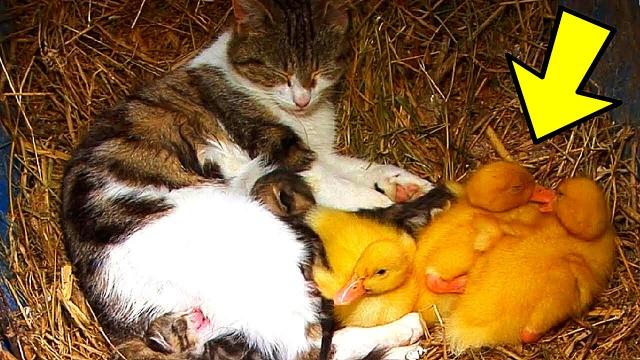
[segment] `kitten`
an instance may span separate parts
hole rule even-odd
[[[336,86],[345,66],[347,16],[343,9],[328,0],[233,0],[235,26],[220,37],[189,64],[132,93],[124,101],[97,118],[69,161],[64,175],[62,195],[62,218],[65,247],[86,296],[108,334],[115,336],[140,335],[152,320],[165,313],[177,313],[200,307],[207,318],[215,319],[214,342],[238,337],[275,359],[297,359],[313,347],[305,332],[320,320],[319,301],[310,282],[300,271],[316,250],[309,242],[302,241],[295,229],[248,196],[255,180],[279,167],[301,174],[311,186],[317,203],[348,209],[391,205],[397,186],[426,190],[430,184],[396,167],[370,164],[333,153]]]

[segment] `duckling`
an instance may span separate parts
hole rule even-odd
[[[371,327],[395,321],[413,310],[418,293],[418,288],[414,276],[414,259],[416,247],[414,239],[402,230],[353,213],[321,208],[311,211],[307,218],[309,224],[322,240],[329,266],[316,263],[313,268],[314,279],[323,296],[334,301],[334,313],[339,323],[343,326]]]
[[[478,254],[488,249],[505,233],[524,231],[527,225],[532,226],[540,215],[535,206],[526,204],[531,201],[550,202],[552,193],[547,189],[536,184],[532,176],[523,167],[511,162],[499,161],[483,166],[471,175],[466,184],[448,183],[447,186],[459,197],[450,209],[436,217],[430,226],[424,228],[418,234],[418,248],[416,258],[416,266],[418,270],[418,281],[426,283],[430,291],[437,294],[451,293],[458,294],[463,293],[467,279],[466,274],[473,264]]]
[[[603,192],[594,181],[584,178],[576,178],[563,181],[557,190],[558,195],[552,202],[541,207],[541,211],[545,212],[537,222],[539,226],[535,232],[506,236],[492,248],[478,258],[474,266],[469,272],[465,292],[460,296],[445,323],[448,338],[454,348],[460,351],[469,347],[520,342],[529,343],[537,341],[546,331],[570,317],[579,315],[605,287],[613,266],[616,234],[609,220],[609,212]]]

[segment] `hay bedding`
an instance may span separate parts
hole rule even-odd
[[[604,186],[613,206],[612,216],[620,236],[617,267],[609,288],[589,313],[549,333],[539,344],[469,351],[460,358],[520,359],[525,358],[573,359],[599,358],[640,359],[640,308],[638,284],[640,222],[637,175],[638,131],[602,117],[538,146],[531,144],[507,70],[503,55],[506,50],[531,64],[541,64],[555,9],[545,0],[487,1],[396,1],[364,1],[352,4],[355,61],[349,70],[340,115],[340,150],[378,161],[399,164],[430,179],[459,178],[482,162],[502,157],[521,161],[548,185],[555,185],[561,178],[581,172],[595,178]],[[86,130],[90,118],[100,110],[111,105],[133,86],[182,64],[215,36],[229,15],[228,1],[44,0],[25,2],[9,0],[7,16],[14,20],[15,30],[4,42],[0,80],[2,86],[3,124],[13,136],[12,150],[22,171],[10,215],[14,229],[7,255],[16,277],[7,281],[12,289],[22,295],[22,306],[9,327],[18,354],[26,359],[102,359],[110,348],[74,282],[62,248],[58,212],[61,172],[70,150]],[[453,357],[442,340],[443,329],[436,325],[424,342],[429,360]]]

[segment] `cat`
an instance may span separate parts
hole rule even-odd
[[[202,314],[197,311],[177,314],[170,313],[162,315],[151,322],[148,329],[142,337],[135,337],[119,345],[112,355],[111,360],[270,360],[259,353],[247,348],[243,339],[234,338],[221,339],[203,344],[202,339],[208,337],[206,333],[208,327],[202,318]],[[299,360],[316,360],[320,358],[320,349],[311,351]],[[367,358],[374,359],[380,356],[371,354]]]
[[[263,360],[271,359],[256,349],[247,346],[246,339],[237,336],[206,342],[211,337],[212,327],[209,319],[205,318],[200,309],[194,309],[186,312],[165,314],[153,320],[142,337],[132,337],[118,346],[112,357],[113,360],[129,359],[146,360],[238,360],[242,359]],[[279,169],[261,177],[256,181],[251,193],[264,206],[279,217],[293,226],[306,242],[321,247],[322,243],[315,233],[305,223],[306,213],[316,205],[309,186],[301,176],[290,171]],[[447,206],[454,195],[444,187],[437,187],[413,202],[394,205],[388,208],[367,209],[356,212],[361,216],[370,218],[413,232],[427,223],[434,212]],[[326,360],[336,353],[332,349],[332,340],[336,326],[333,316],[333,304],[328,300],[322,298],[321,319],[320,325],[308,328],[310,338],[315,340],[316,346],[298,360]],[[392,339],[388,346],[394,345],[394,335],[389,336],[379,329],[362,329],[359,337],[370,341],[359,354],[348,353],[346,357],[338,355],[338,359],[351,358],[376,359],[385,358],[388,349],[379,345]],[[318,248],[314,251],[315,259],[307,262],[301,269],[306,280],[312,278],[310,264],[314,261],[321,261],[325,267],[329,267],[324,249]],[[372,335],[377,335],[375,342],[371,342]],[[395,331],[386,331],[392,335]]]
[[[194,309],[183,313],[167,313],[153,320],[142,337],[135,336],[122,342],[111,357],[115,360],[124,359],[193,360],[197,359],[208,360],[220,359],[235,360],[245,359],[260,360],[269,360],[269,357],[247,344],[245,339],[240,335],[207,342],[212,337],[210,321],[205,317],[200,309]],[[310,259],[302,264],[300,269],[306,280],[312,280],[311,265],[314,261],[320,261],[328,267],[326,256],[321,248],[321,242],[315,233],[304,224],[304,218],[308,210],[315,206],[315,200],[308,185],[300,175],[284,169],[277,169],[263,176],[256,181],[251,192],[252,196],[275,215],[295,228],[302,239],[315,248],[314,255],[316,259]],[[308,329],[309,336],[323,346],[316,346],[304,356],[310,360],[327,360],[331,352],[331,342],[335,325],[332,314],[333,306],[328,300],[321,299],[320,326],[313,326]]]
[[[346,62],[348,16],[342,7],[329,0],[233,0],[235,25],[187,65],[137,90],[95,120],[65,168],[62,193],[62,221],[66,251],[85,294],[106,332],[113,337],[140,335],[157,316],[199,308],[216,325],[214,340],[238,337],[275,359],[297,359],[313,347],[306,331],[319,321],[319,300],[313,293],[313,285],[299,270],[314,252],[292,227],[249,196],[256,179],[280,167],[300,174],[310,184],[317,203],[344,209],[367,208],[392,205],[398,188],[419,189],[413,193],[427,192],[431,184],[397,167],[369,163],[333,153],[336,90]]]

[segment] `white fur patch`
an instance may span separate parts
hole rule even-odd
[[[149,185],[142,187],[130,186],[118,181],[114,179],[105,179],[103,184],[99,191],[92,194],[90,200],[97,203],[101,202],[129,197],[148,199],[159,199],[164,197],[168,193],[168,189]]]
[[[225,179],[229,179],[229,186],[230,190],[238,194],[249,196],[254,184],[259,178],[275,169],[275,166],[267,166],[260,156],[254,159],[250,158],[247,152],[240,148],[237,144],[214,140],[210,140],[208,145],[200,151],[199,158],[211,160],[219,166],[222,174]]]
[[[298,352],[306,350],[309,345],[305,335],[305,327],[316,320],[317,305],[308,295],[309,285],[304,279],[298,266],[304,254],[303,248],[292,231],[268,211],[246,197],[226,192],[218,186],[202,186],[171,191],[166,197],[175,207],[168,215],[149,224],[129,237],[125,242],[113,246],[109,253],[104,275],[109,291],[105,296],[122,302],[120,316],[124,321],[133,320],[146,311],[157,313],[183,311],[199,305],[211,321],[218,335],[236,331],[244,332],[263,349],[277,343],[285,359],[293,359]]]
[[[332,165],[325,162],[321,158],[314,162],[311,169],[301,173],[312,189],[317,203],[323,206],[352,211],[362,208],[387,207],[394,203],[386,196],[378,192],[372,187],[367,187],[353,181],[349,178],[336,171]]]
[[[251,196],[251,191],[257,180],[264,175],[276,169],[275,166],[269,166],[265,165],[261,157],[259,157],[249,162],[238,174],[236,174],[229,182],[229,186],[230,190],[238,194],[242,194],[247,196]]]
[[[191,60],[188,66],[192,68],[204,65],[210,65],[224,69],[228,66],[227,53],[227,48],[232,34],[230,30],[221,34],[212,45],[205,49],[199,54]]]
[[[237,144],[225,141],[209,140],[208,145],[202,148],[197,157],[203,160],[210,160],[218,165],[224,178],[228,178],[233,177],[242,172],[251,160],[251,159],[247,152],[237,145]]]
[[[376,348],[390,349],[416,343],[424,334],[418,313],[410,313],[392,323],[370,328],[350,327],[339,330],[335,332],[333,343],[336,351],[333,360],[354,360],[362,358]],[[405,357],[397,357],[387,356],[386,359],[401,360]],[[392,351],[390,355],[397,356],[402,350]]]

